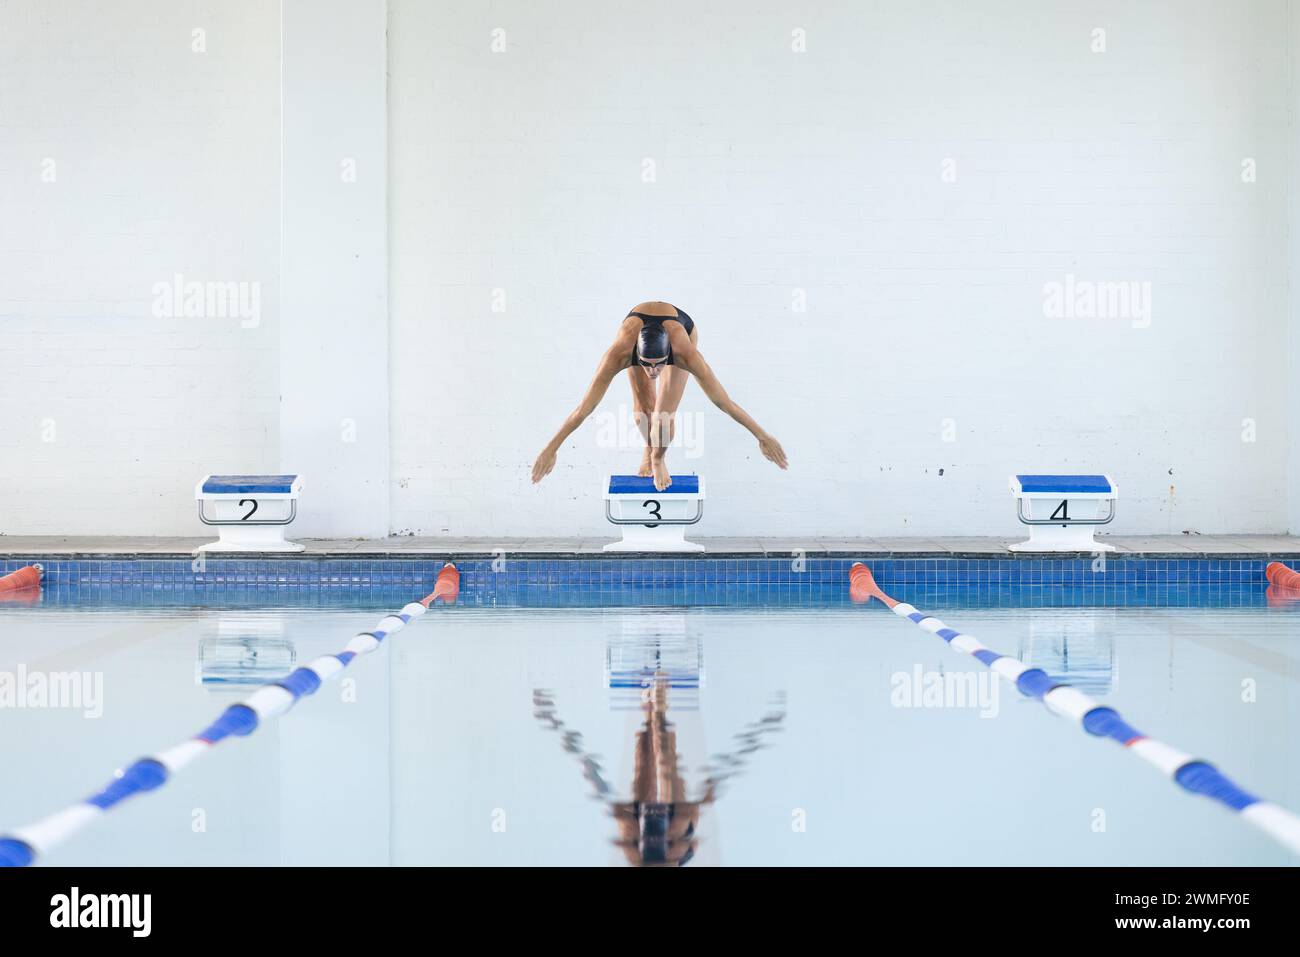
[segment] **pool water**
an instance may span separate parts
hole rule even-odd
[[[1219,804],[1184,792],[1115,743],[1090,736],[992,677],[987,669],[880,607],[768,610],[437,608],[248,738],[226,740],[154,792],[132,798],[42,858],[43,863],[73,865],[541,864],[908,865],[1257,865],[1297,863],[1295,857]],[[8,785],[0,793],[0,833],[24,825],[100,789],[118,766],[192,736],[253,686],[343,645],[388,608],[227,610],[54,607],[0,608],[0,675],[85,674],[77,708],[10,698],[0,711]],[[1078,686],[1155,738],[1210,761],[1246,789],[1293,810],[1300,808],[1300,618],[1286,609],[930,610],[952,625]]]

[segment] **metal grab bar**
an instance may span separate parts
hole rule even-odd
[[[607,520],[611,523],[617,525],[644,525],[649,528],[653,528],[659,525],[693,525],[701,521],[703,514],[703,499],[696,499],[697,511],[694,517],[687,519],[675,519],[663,518],[647,523],[642,518],[632,519],[617,519],[612,516],[611,506],[613,501],[606,498],[605,507]],[[648,499],[647,502],[658,500]]]
[[[1017,514],[1021,523],[1027,525],[1104,525],[1113,521],[1116,513],[1116,499],[1108,499],[1109,511],[1106,517],[1093,519],[1033,519],[1025,517],[1023,507],[1025,498],[1017,498]],[[1061,501],[1069,501],[1068,497]]]
[[[199,518],[203,524],[212,526],[263,525],[267,526],[288,525],[296,519],[297,499],[289,499],[291,507],[289,516],[284,519],[260,519],[213,520],[206,517],[204,510],[204,500],[200,499],[198,503]],[[257,499],[239,499],[240,505],[249,500],[257,504]]]

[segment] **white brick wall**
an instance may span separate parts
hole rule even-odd
[[[792,468],[784,475],[758,457],[754,442],[689,387],[683,409],[704,415],[702,457],[675,463],[709,476],[709,534],[1016,533],[1005,479],[1013,470],[1109,470],[1125,495],[1115,532],[1268,531],[1286,526],[1286,293],[1291,41],[1286,3],[838,3],[799,8],[783,2],[665,2],[636,10],[598,2],[436,5],[390,2],[392,522],[395,531],[464,534],[604,534],[597,489],[603,475],[635,466],[638,450],[601,448],[591,422],[564,447],[555,473],[535,490],[527,484],[529,463],[579,397],[625,309],[645,298],[675,301],[700,322],[702,349],[732,395],[785,444]],[[1152,323],[1044,318],[1043,285],[1066,278],[1152,283]],[[628,404],[627,383],[618,380],[602,410]],[[1244,157],[1257,160],[1258,182],[1241,182]],[[807,313],[791,313],[793,290],[807,290]],[[657,161],[657,182],[641,181],[645,157]],[[794,29],[806,30],[807,52],[791,52]],[[957,182],[942,181],[944,159],[956,159]],[[491,311],[494,288],[507,294],[507,312]],[[1105,29],[1106,52],[1091,52],[1095,27]],[[1257,442],[1240,440],[1246,418],[1256,421]],[[506,53],[492,53],[493,30],[504,30]],[[954,419],[956,442],[941,442],[944,419]]]
[[[1300,529],[1300,415],[1294,410],[1300,410],[1300,297],[1290,294],[1287,305],[1288,324],[1286,409],[1290,410],[1288,425],[1288,456],[1285,467],[1288,478],[1288,527],[1292,530]],[[1292,173],[1289,192],[1288,224],[1300,223],[1300,193],[1297,189],[1294,174],[1300,153],[1300,125],[1295,120],[1300,111],[1300,88],[1296,85],[1294,59],[1300,49],[1300,20],[1293,3],[1289,9],[1289,22],[1279,26],[1279,31],[1287,35],[1292,58],[1290,80],[1288,84],[1289,110],[1286,126],[1289,134],[1287,168]],[[1288,289],[1300,289],[1300,239],[1295,228],[1288,225]]]
[[[193,483],[204,470],[273,470],[278,464],[278,419],[279,19],[277,5],[253,0],[172,3],[17,0],[0,4],[0,434],[0,534],[196,534]],[[260,282],[260,324],[246,329],[236,318],[154,318],[153,286],[180,273],[190,280]],[[206,53],[192,51],[195,29],[205,30]]]
[[[293,533],[303,537],[383,537],[388,531],[389,460],[387,198],[385,0],[282,0],[282,87],[283,135],[281,340],[287,345],[280,356],[280,461],[284,470],[304,476],[303,501]]]
[[[389,370],[363,376],[375,396],[389,392],[391,528],[399,532],[502,535],[605,534],[597,492],[603,476],[636,465],[638,448],[603,448],[598,420],[576,433],[545,484],[529,486],[529,463],[579,396],[624,310],[645,297],[676,301],[700,322],[702,348],[732,394],[786,445],[792,470],[781,474],[691,386],[684,404],[700,456],[673,452],[674,466],[709,476],[708,534],[972,534],[1016,531],[1004,480],[1016,469],[1108,469],[1123,485],[1118,532],[1281,531],[1288,525],[1287,464],[1300,440],[1285,388],[1300,375],[1296,302],[1287,295],[1295,131],[1295,18],[1287,2],[905,3],[668,2],[635,9],[598,2],[434,4],[389,0]],[[191,482],[204,470],[279,467],[282,422],[311,435],[310,402],[280,394],[282,370],[312,359],[298,332],[280,353],[280,15],[273,2],[13,1],[0,8],[0,534],[195,534]],[[1153,321],[1046,319],[1042,287],[1071,274],[1084,281],[1149,281]],[[180,272],[190,279],[261,283],[261,320],[153,318],[152,286]],[[356,496],[309,487],[305,510],[351,514]],[[626,380],[617,380],[601,412],[627,408]],[[376,342],[371,327],[356,325],[357,347]],[[791,51],[793,30],[806,30],[807,52]],[[1257,163],[1258,181],[1241,182],[1244,159]],[[1106,52],[1091,52],[1094,28],[1105,29]],[[205,30],[206,53],[192,52],[193,29]],[[504,30],[506,53],[492,53],[493,29]],[[655,160],[656,182],[642,181],[644,159]],[[339,120],[323,96],[318,121]]]

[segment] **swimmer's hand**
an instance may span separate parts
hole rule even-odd
[[[541,452],[534,463],[532,468],[531,479],[532,483],[536,484],[553,470],[556,462],[557,451],[549,447]]]
[[[786,455],[781,445],[774,437],[765,434],[759,441],[759,446],[763,456],[783,470],[787,469],[787,460]]]

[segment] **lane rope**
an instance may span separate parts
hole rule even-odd
[[[1025,696],[1040,699],[1050,712],[1076,721],[1091,735],[1111,738],[1165,774],[1186,791],[1208,797],[1228,807],[1294,853],[1300,854],[1300,818],[1290,811],[1243,790],[1211,764],[1147,736],[1129,724],[1115,711],[1067,684],[1055,681],[1042,669],[1029,666],[1017,658],[990,650],[973,637],[951,628],[937,618],[919,611],[912,605],[892,599],[876,583],[868,567],[856,562],[850,570],[850,598],[859,604],[877,598],[900,617],[907,618],[923,630],[943,638],[953,649],[973,657],[1016,687]]]
[[[439,573],[434,591],[422,600],[406,604],[399,613],[385,616],[373,630],[357,633],[340,652],[324,655],[293,671],[281,681],[260,686],[240,702],[229,706],[214,722],[198,734],[174,746],[142,758],[115,773],[113,780],[98,793],[25,827],[0,837],[0,866],[27,866],[118,804],[135,795],[161,787],[169,777],[229,736],[248,736],[264,722],[287,712],[301,697],[313,694],[328,680],[338,674],[356,658],[376,650],[387,636],[397,633],[412,620],[421,617],[434,602],[454,603],[459,593],[460,575],[454,565],[448,562]]]

